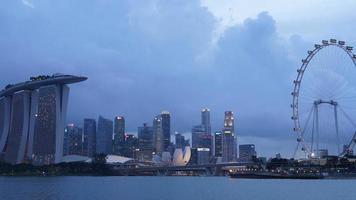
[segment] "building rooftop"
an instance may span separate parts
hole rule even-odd
[[[4,89],[0,91],[0,98],[6,96],[11,95],[16,92],[24,90],[33,90],[43,86],[58,84],[70,84],[87,80],[87,77],[70,75],[54,74],[51,76],[46,75],[42,75],[35,77],[30,77],[30,80],[12,85],[12,84],[7,85]]]

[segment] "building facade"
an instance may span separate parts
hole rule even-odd
[[[96,142],[96,153],[99,154],[112,154],[113,144],[113,121],[109,119],[107,119],[101,116],[99,116],[98,123],[97,135]]]
[[[83,132],[84,136],[84,152],[85,156],[92,157],[96,154],[96,130],[97,128],[95,119],[84,119],[84,128]]]
[[[153,127],[148,126],[145,122],[143,125],[144,126],[138,127],[138,156],[137,156],[140,161],[151,161],[152,159],[152,155],[154,151],[154,146]]]
[[[225,162],[231,162],[236,160],[237,148],[237,143],[235,135],[234,122],[234,116],[232,111],[226,111],[225,114],[224,123],[224,127],[222,133],[222,161]]]
[[[86,77],[80,77],[68,75],[60,75],[56,74],[52,76],[45,76],[31,77],[31,80],[13,85],[9,85],[0,91],[0,123],[2,126],[0,129],[0,152],[4,161],[14,164],[31,162],[35,165],[51,164],[61,162],[63,154],[64,126],[66,117],[69,88],[67,84],[83,81],[87,79]]]
[[[113,153],[117,155],[121,155],[123,144],[123,143],[125,139],[125,118],[122,116],[116,116],[114,120],[114,138],[113,149]]]
[[[255,145],[253,144],[242,144],[244,145],[239,145],[239,160],[243,162],[247,162],[252,161],[253,157],[256,157],[257,155],[255,148]]]

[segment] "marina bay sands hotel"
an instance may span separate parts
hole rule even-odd
[[[69,90],[68,84],[79,82],[86,80],[88,78],[69,75],[56,74],[52,76],[43,76],[33,77],[28,81],[12,85],[7,85],[4,89],[0,91],[0,159],[6,162],[14,164],[25,163],[31,163],[35,165],[41,165],[57,163],[61,162],[63,152],[64,126],[66,122],[67,106],[68,102]]]

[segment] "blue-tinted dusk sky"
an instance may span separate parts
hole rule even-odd
[[[356,37],[354,33],[356,13],[356,1],[350,0],[339,1],[305,0],[292,1],[278,0],[261,1],[257,0],[244,1],[240,0],[101,0],[95,1],[81,0],[2,0],[0,8],[0,86],[26,80],[32,75],[62,73],[88,76],[88,81],[71,86],[68,121],[81,124],[84,117],[97,118],[99,114],[110,119],[119,114],[125,116],[127,121],[127,131],[135,132],[138,126],[145,122],[151,123],[153,116],[166,109],[172,113],[172,130],[188,134],[192,126],[199,123],[200,111],[201,107],[210,107],[213,130],[219,130],[223,124],[223,114],[225,110],[233,110],[236,116],[236,128],[240,143],[256,143],[260,155],[271,155],[279,151],[288,156],[294,150],[295,136],[292,132],[291,111],[290,107],[292,84],[301,60],[314,43],[324,39],[335,38],[344,40],[351,44],[356,44]]]

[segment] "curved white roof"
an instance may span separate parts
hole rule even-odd
[[[121,164],[134,160],[131,158],[126,157],[115,155],[107,155],[106,158],[106,163],[109,164],[113,164],[117,163]]]
[[[67,155],[62,157],[62,162],[67,162],[65,163],[74,162],[92,162],[92,159],[89,157],[78,155]]]

